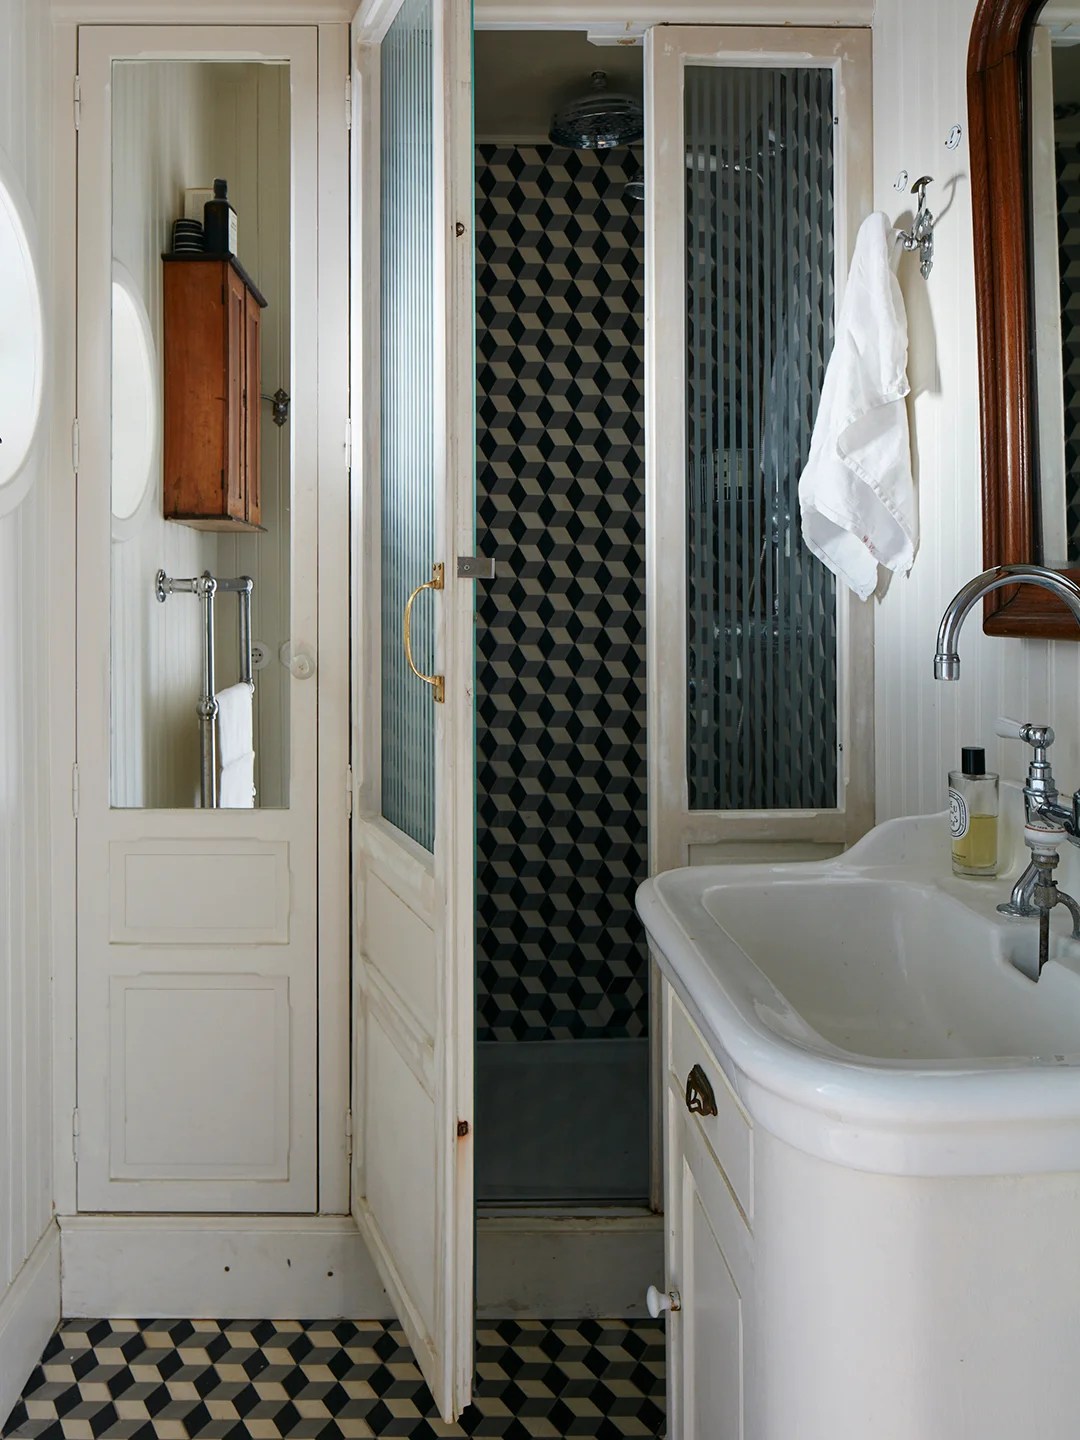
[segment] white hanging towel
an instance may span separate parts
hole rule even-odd
[[[250,750],[244,755],[222,767],[219,780],[219,808],[254,808],[254,751]]]
[[[803,536],[809,550],[864,600],[876,590],[879,566],[905,574],[912,566],[917,538],[917,518],[906,407],[908,335],[904,302],[893,268],[895,230],[885,213],[875,211],[862,223],[857,238],[847,287],[839,313],[835,346],[826,371],[809,457],[799,483]]]
[[[254,808],[253,687],[244,681],[217,693],[218,710],[218,745],[220,770],[219,787],[219,808]]]

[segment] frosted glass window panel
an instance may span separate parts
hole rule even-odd
[[[696,66],[687,67],[685,85],[687,352],[688,656],[688,791],[691,810],[778,810],[837,807],[837,605],[832,575],[802,545],[797,493],[833,336],[834,289],[833,130],[832,75],[827,69]]]
[[[409,671],[403,649],[403,613],[410,591],[430,577],[434,556],[434,392],[433,17],[431,0],[406,0],[381,44],[381,581],[382,585],[381,704],[382,813],[386,819],[431,852],[434,840],[434,711],[430,689]],[[412,616],[412,654],[421,671],[434,673],[434,611],[431,591],[417,599]]]

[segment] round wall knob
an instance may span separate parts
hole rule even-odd
[[[291,641],[286,641],[279,647],[279,657],[283,666],[288,670],[293,677],[299,680],[305,680],[311,678],[315,672],[315,656],[303,645],[294,646]]]
[[[673,1290],[666,1292],[661,1291],[651,1284],[646,1293],[646,1303],[649,1314],[652,1318],[657,1319],[666,1311],[674,1312],[681,1310],[681,1300],[678,1290]]]

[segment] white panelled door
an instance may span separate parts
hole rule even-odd
[[[280,809],[194,809],[198,775],[198,666],[171,710],[161,688],[140,692],[136,666],[152,652],[156,681],[172,684],[172,666],[198,655],[203,632],[202,604],[193,594],[154,599],[154,570],[171,564],[165,550],[227,565],[238,552],[189,548],[220,539],[162,520],[160,489],[126,528],[118,529],[110,489],[110,291],[118,229],[134,188],[142,184],[146,235],[128,269],[143,262],[148,289],[157,284],[182,186],[213,183],[210,116],[191,112],[199,61],[288,66],[286,163],[292,186],[284,264],[291,296],[291,335],[281,364],[291,398],[283,511],[291,514],[274,536],[288,554],[282,585],[293,653],[318,654],[317,440],[318,30],[301,27],[93,27],[80,30],[81,120],[78,150],[78,402],[81,442],[78,482],[78,1204],[81,1211],[313,1212],[317,1207],[317,665],[278,675],[288,781]],[[113,173],[113,85],[117,65],[176,63],[177,113],[164,124],[147,116],[146,131],[176,162],[147,161],[146,175]],[[130,767],[151,785],[161,765],[174,765],[186,788],[169,809],[118,794],[116,767]],[[236,626],[235,595],[221,595],[219,607],[219,686],[237,679],[227,648]],[[131,708],[143,702],[141,744],[112,745]],[[116,626],[130,613],[137,641],[119,647]],[[265,616],[258,580],[254,598],[255,636]],[[159,325],[159,305],[146,294],[150,330]],[[255,679],[272,694],[269,668]]]
[[[360,9],[354,24],[355,192],[360,210],[357,265],[361,322],[355,337],[356,433],[362,438],[356,542],[356,731],[354,1040],[355,1128],[353,1208],[443,1417],[454,1419],[470,1399],[473,1353],[473,1151],[472,1147],[474,766],[473,761],[473,581],[457,577],[456,556],[472,553],[474,530],[473,168],[471,110],[471,6],[463,0],[374,0]]]

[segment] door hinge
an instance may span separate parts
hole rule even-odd
[[[80,77],[76,75],[73,81],[73,114],[74,130],[79,131],[81,123],[81,82]]]
[[[353,797],[354,782],[353,775],[353,768],[350,763],[347,767],[346,784],[346,807],[347,817],[351,820],[353,813],[353,806],[354,802]]]
[[[345,1130],[345,1139],[346,1157],[351,1160],[353,1153],[353,1114],[350,1108],[346,1113]]]
[[[79,814],[80,787],[78,762],[72,764],[72,780],[71,785],[72,809],[73,817],[78,818]]]
[[[463,1120],[459,1120],[457,1123],[457,1134],[458,1138],[462,1138],[468,1135],[470,1130],[469,1123]]]
[[[345,82],[345,117],[346,129],[351,131],[352,127],[352,95],[353,89],[351,76],[347,76]]]
[[[74,473],[78,474],[79,470],[80,456],[80,432],[79,421],[76,416],[72,421],[71,440],[72,468]]]
[[[78,1163],[79,1157],[80,1122],[79,1111],[76,1107],[72,1113],[72,1147],[73,1157]]]
[[[351,471],[352,463],[352,420],[347,418],[345,426],[345,460],[346,472]]]

